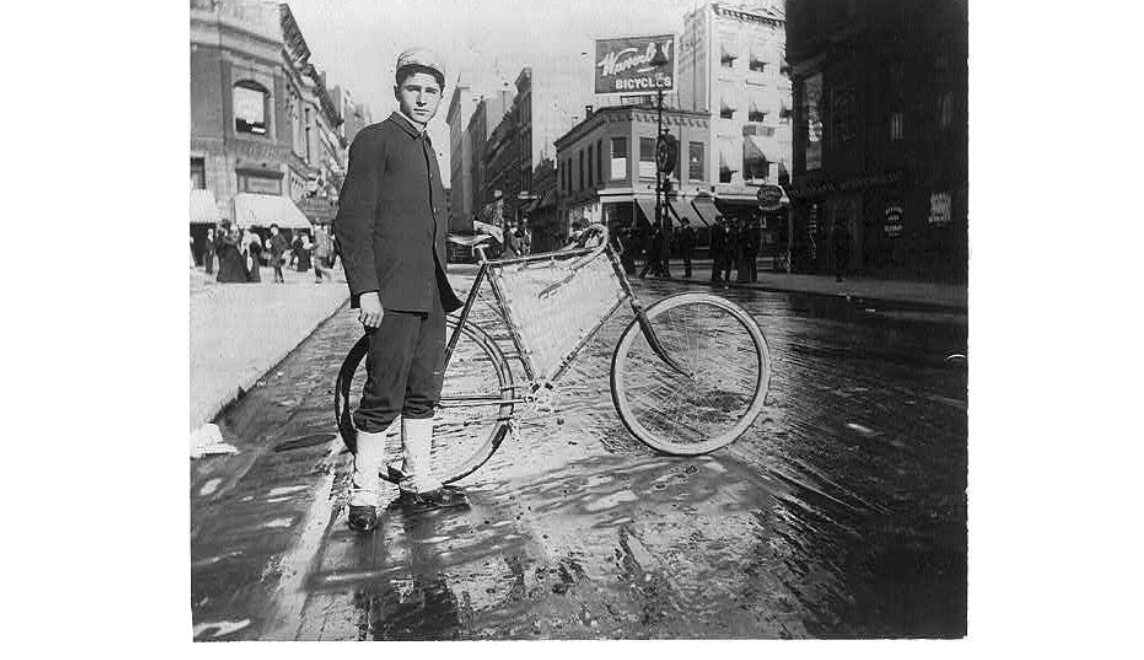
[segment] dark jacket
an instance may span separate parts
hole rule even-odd
[[[433,287],[437,287],[445,311],[452,311],[462,306],[448,283],[444,268],[447,225],[444,191],[437,160],[428,136],[418,132],[410,122],[395,112],[383,122],[369,126],[359,132],[350,147],[348,170],[339,198],[339,209],[334,225],[354,308],[363,292],[378,291],[384,309],[428,313],[432,305]]]

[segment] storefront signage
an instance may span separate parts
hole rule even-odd
[[[885,208],[885,215],[883,228],[886,236],[893,238],[901,236],[903,230],[902,219],[902,210],[900,205],[892,204]]]
[[[241,189],[245,192],[262,194],[281,195],[281,179],[275,179],[246,175],[240,177],[241,185]]]
[[[714,13],[718,16],[726,18],[732,18],[744,22],[763,24],[775,27],[782,27],[782,22],[776,19],[725,7],[715,4],[713,8]]]
[[[874,187],[890,185],[901,183],[905,178],[901,170],[887,173],[857,177],[840,181],[821,181],[808,184],[792,184],[787,193],[793,198],[801,199],[817,197],[832,193],[859,191]]]
[[[674,35],[664,35],[596,40],[596,54],[594,70],[595,94],[619,94],[661,89],[667,91],[674,90],[675,60]],[[651,62],[659,48],[668,62],[660,66],[653,66]]]
[[[930,198],[930,209],[928,221],[930,225],[945,225],[950,223],[952,219],[951,206],[951,195],[948,193],[941,192],[932,194]]]
[[[805,147],[805,170],[811,170],[820,169],[822,162],[822,140],[823,136],[822,107],[822,95],[823,77],[820,72],[806,78],[803,83],[804,87],[804,110],[803,115],[807,124],[807,137]]]
[[[764,211],[773,211],[778,210],[781,206],[784,194],[781,187],[773,185],[764,185],[759,188],[757,195],[759,202],[759,208]]]

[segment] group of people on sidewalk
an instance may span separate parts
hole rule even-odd
[[[316,283],[323,283],[323,277],[330,277],[328,270],[333,268],[338,257],[334,237],[320,226],[314,228],[314,240],[305,232],[298,232],[290,242],[277,224],[272,224],[265,238],[255,231],[241,228],[224,219],[217,227],[208,229],[202,254],[204,273],[214,276],[217,259],[216,281],[222,283],[244,283],[261,282],[261,271],[264,261],[273,269],[273,282],[285,283],[283,268],[292,268],[300,272],[314,271]]]
[[[687,217],[681,217],[679,230],[670,233],[666,241],[661,227],[627,229],[620,230],[620,240],[624,247],[621,259],[628,275],[636,274],[636,260],[642,253],[645,265],[637,274],[642,279],[648,276],[671,278],[669,260],[673,252],[677,253],[683,262],[683,278],[691,278],[696,236]],[[745,221],[718,215],[710,231],[710,255],[713,262],[711,277],[713,283],[730,282],[734,270],[738,282],[758,282],[757,262],[761,240],[761,223],[754,217]]]

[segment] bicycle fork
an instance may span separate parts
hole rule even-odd
[[[691,370],[682,365],[671,356],[663,346],[656,335],[642,306],[633,300],[632,305],[642,332],[647,340],[654,353],[677,372],[689,378],[694,376]]]

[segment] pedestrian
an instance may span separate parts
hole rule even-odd
[[[216,280],[221,283],[248,282],[242,254],[239,245],[239,231],[231,225],[229,221],[223,221],[220,225],[215,242],[215,250],[219,261],[219,265]]]
[[[691,259],[694,246],[694,230],[691,228],[689,219],[685,216],[680,219],[682,227],[678,233],[678,244],[681,257],[684,267],[684,278],[690,279],[692,275],[692,266]]]
[[[282,267],[288,245],[285,237],[281,234],[279,226],[275,223],[270,226],[270,236],[268,239],[268,248],[271,262],[274,272],[274,283],[284,283],[284,276]]]
[[[735,221],[739,233],[738,235],[736,257],[736,266],[737,276],[736,281],[740,283],[746,283],[750,282],[750,275],[748,262],[750,258],[749,254],[751,238],[750,223],[740,218]]]
[[[521,243],[518,231],[512,224],[505,227],[505,238],[506,258],[515,258],[521,256]]]
[[[384,121],[362,129],[351,143],[347,173],[341,192],[335,226],[352,303],[370,338],[366,364],[369,373],[353,421],[357,430],[349,518],[350,528],[366,533],[376,527],[387,428],[401,415],[403,455],[400,503],[414,511],[465,503],[462,492],[443,486],[430,464],[433,441],[433,414],[440,397],[444,370],[446,314],[462,307],[449,284],[445,269],[446,203],[437,157],[425,128],[437,112],[444,90],[445,74],[438,57],[424,48],[405,50],[397,60],[394,93],[400,107]]]
[[[522,232],[522,246],[525,255],[532,255],[532,240],[533,236],[530,228],[526,225]]]
[[[844,273],[847,267],[849,259],[851,236],[849,230],[848,223],[844,217],[840,216],[836,216],[833,228],[833,233],[832,238],[835,276],[837,282],[842,282]]]
[[[649,272],[654,276],[658,276],[662,275],[662,254],[663,242],[662,238],[663,234],[659,226],[654,226],[648,236],[646,247],[646,259],[644,267],[639,275],[639,279],[644,279]]]
[[[311,264],[311,244],[309,236],[306,232],[299,232],[294,241],[294,248],[296,268],[298,272],[309,272]]]
[[[761,241],[761,224],[757,216],[753,215],[748,221],[745,231],[744,240],[744,247],[745,267],[747,276],[744,281],[753,282],[758,282],[757,262]]]
[[[633,232],[630,227],[625,226],[619,230],[618,241],[621,248],[620,260],[626,275],[633,276],[637,274],[635,261],[636,245]]]
[[[724,255],[726,250],[727,234],[724,217],[720,215],[715,215],[715,225],[711,228],[710,250],[712,261],[711,283],[717,284],[722,282],[722,275]]]
[[[261,239],[257,233],[251,229],[247,234],[245,241],[246,261],[249,282],[260,282],[261,252],[262,248]]]
[[[204,270],[206,274],[210,275],[214,273],[215,247],[215,231],[213,227],[207,230],[203,254],[203,260]]]
[[[739,230],[737,219],[731,218],[726,221],[726,232],[725,245],[723,253],[723,269],[722,278],[725,283],[730,283],[732,270],[735,268],[740,257],[741,244],[740,243],[741,233]]]
[[[329,243],[327,239],[326,232],[320,227],[315,227],[315,238],[312,251],[312,264],[314,269],[316,284],[321,284],[323,281],[324,269],[328,266],[329,252]]]

